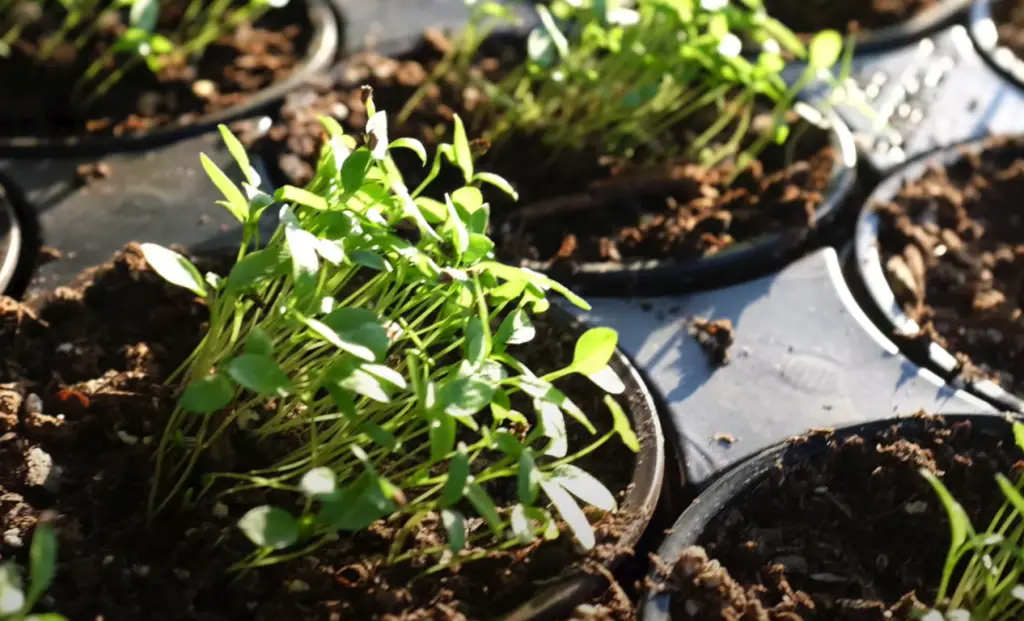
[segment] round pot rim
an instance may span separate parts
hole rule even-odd
[[[880,183],[865,201],[858,216],[854,240],[854,255],[856,266],[869,297],[886,320],[890,331],[903,339],[915,339],[925,344],[926,353],[932,366],[951,376],[956,376],[961,365],[952,352],[921,333],[920,325],[904,313],[890,285],[884,270],[878,237],[879,218],[873,206],[893,197],[907,180],[919,178],[929,167],[951,165],[966,152],[980,152],[992,137],[987,137],[945,148],[927,157],[902,166]],[[1024,412],[1024,402],[991,380],[986,379],[976,380],[961,378],[966,387],[1004,409]]]
[[[654,395],[628,356],[617,347],[609,366],[620,376],[626,386],[623,396],[628,406],[627,412],[641,445],[632,477],[631,486],[619,510],[625,513],[631,512],[635,515],[618,544],[631,548],[636,545],[652,518],[661,492],[665,468],[665,440]],[[501,617],[501,621],[552,621],[565,618],[577,605],[586,601],[604,582],[604,577],[584,572],[576,572],[545,587],[513,611]],[[565,322],[570,330],[583,332],[583,324],[566,311],[553,304],[548,312],[553,313],[559,322]],[[612,568],[617,561],[611,561],[606,567]]]
[[[828,131],[832,145],[837,154],[824,200],[815,211],[815,222],[813,226],[765,234],[732,245],[713,255],[680,262],[669,259],[645,259],[620,263],[604,262],[582,262],[573,265],[571,275],[560,277],[566,284],[585,291],[615,290],[615,284],[625,283],[637,294],[667,295],[699,289],[703,283],[713,283],[719,287],[751,280],[777,266],[780,259],[793,254],[793,248],[814,231],[824,228],[840,209],[854,187],[858,155],[853,134],[841,117],[832,110],[823,115],[813,108],[799,106],[803,119]],[[552,273],[553,261],[521,260],[519,264],[534,270]],[[701,283],[691,288],[690,283]]]
[[[855,55],[877,53],[912,43],[937,30],[950,21],[959,13],[971,6],[972,0],[941,0],[940,2],[918,13],[909,19],[892,25],[859,33],[855,39]]]
[[[1024,60],[1007,47],[1002,45],[999,40],[998,27],[992,11],[992,0],[975,0],[970,9],[968,24],[968,30],[975,46],[981,54],[1002,76],[1011,81],[1020,88],[1024,88]]]
[[[0,189],[0,227],[0,242],[7,242],[0,245],[0,294],[1,296],[13,279],[22,254],[22,237],[19,219],[15,210],[1,188]],[[2,225],[8,225],[7,231],[2,229]]]
[[[312,35],[303,60],[288,77],[254,93],[242,103],[200,117],[192,122],[183,124],[177,123],[158,127],[145,132],[115,136],[93,137],[85,133],[62,137],[13,136],[0,138],[0,155],[19,156],[89,155],[112,151],[130,151],[154,147],[204,133],[223,123],[227,123],[249,116],[293,90],[312,76],[325,70],[332,65],[340,45],[339,21],[332,3],[327,0],[301,0],[305,3],[312,29]]]
[[[874,435],[894,425],[904,427],[936,419],[953,423],[969,421],[983,432],[998,428],[1008,434],[1012,417],[1006,414],[950,414],[935,417],[915,415],[891,417],[839,426],[825,433],[811,434],[798,443],[788,439],[772,445],[735,465],[712,482],[682,513],[657,551],[658,557],[671,564],[686,547],[696,544],[706,528],[734,499],[748,491],[781,463],[789,455],[815,456],[825,452],[829,440],[857,435]],[[644,592],[639,608],[639,620],[644,621],[670,621],[672,593],[649,588]],[[654,569],[648,575],[651,584],[658,584],[658,570]]]

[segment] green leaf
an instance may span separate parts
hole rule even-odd
[[[460,169],[462,170],[465,182],[469,183],[473,177],[474,168],[472,154],[465,127],[460,117],[456,114],[454,117],[454,125],[453,146],[455,162]]]
[[[564,417],[560,408],[553,403],[540,399],[534,399],[534,408],[538,416],[541,433],[551,440],[543,454],[558,458],[565,457],[568,450],[568,437]]]
[[[38,525],[34,532],[30,552],[30,571],[28,601],[32,603],[37,602],[50,585],[55,574],[57,557],[57,543],[55,534],[52,528],[46,523]]]
[[[379,271],[389,270],[389,266],[381,256],[371,251],[360,249],[356,249],[350,255],[353,262],[368,268]]]
[[[494,502],[484,489],[479,483],[473,482],[468,485],[466,492],[466,497],[480,515],[484,518],[492,532],[497,536],[501,537],[504,531],[504,526]]]
[[[232,269],[227,278],[226,290],[235,292],[247,290],[277,275],[278,269],[282,264],[282,256],[277,248],[266,248],[249,254],[242,258]]]
[[[360,148],[353,152],[345,159],[341,172],[343,186],[346,194],[352,195],[361,188],[367,174],[372,157],[370,152],[365,148]]]
[[[153,270],[165,280],[172,284],[189,290],[204,298],[208,295],[205,282],[197,268],[186,258],[180,254],[171,250],[155,244],[146,243],[141,245],[142,254]]]
[[[597,431],[586,415],[569,397],[549,383],[541,379],[522,375],[518,380],[518,386],[527,394],[537,399],[552,403],[570,415],[587,429],[592,435]]]
[[[355,393],[380,403],[389,403],[391,399],[389,394],[383,387],[377,378],[364,371],[360,368],[354,368],[348,375],[338,381],[338,385]]]
[[[453,552],[457,553],[465,547],[466,533],[466,521],[463,515],[457,511],[448,509],[444,509],[441,514],[442,522],[448,537],[449,547]]]
[[[442,490],[439,502],[441,507],[450,507],[462,499],[465,494],[470,472],[470,465],[465,445],[460,443],[457,451],[450,461],[446,481]]]
[[[528,544],[534,540],[534,534],[526,514],[525,509],[522,504],[517,504],[512,507],[510,514],[510,525],[511,533],[518,541],[522,545]]]
[[[594,384],[603,389],[606,393],[617,395],[624,393],[625,389],[625,385],[621,379],[615,372],[609,364],[596,373],[586,375]]]
[[[378,359],[374,350],[356,340],[347,337],[351,334],[358,334],[358,330],[348,330],[344,332],[336,330],[330,325],[313,318],[303,317],[300,320],[319,336],[339,349],[367,362],[372,362]]]
[[[810,43],[808,61],[811,68],[818,70],[829,70],[838,62],[842,52],[843,38],[836,30],[824,30],[817,33]]]
[[[159,16],[159,0],[133,0],[129,14],[129,24],[134,27],[147,32],[152,32],[156,28]]]
[[[218,129],[221,135],[222,139],[236,163],[245,176],[249,184],[257,187],[260,183],[260,179],[252,166],[246,150],[239,140],[235,137],[228,127],[222,124],[218,124]],[[161,52],[154,47],[154,51],[161,53],[170,53],[171,49]],[[169,44],[173,47],[172,43],[168,41]]]
[[[22,580],[18,568],[12,563],[6,562],[0,565],[0,615],[13,615],[21,611],[26,602],[25,595],[22,585]]]
[[[296,543],[299,535],[297,522],[288,512],[276,507],[264,505],[251,509],[238,521],[238,526],[249,540],[259,547],[277,550],[286,548]]]
[[[514,200],[518,201],[519,195],[508,181],[501,177],[495,174],[487,172],[477,172],[472,181],[489,184],[497,188],[509,196]]]
[[[474,316],[469,319],[465,328],[466,361],[475,367],[480,365],[490,354],[491,344],[489,334],[485,331],[483,322],[479,316]]]
[[[315,287],[320,264],[317,249],[317,237],[293,223],[287,223],[284,228],[286,245],[291,259],[293,276],[297,289],[304,289],[303,293],[312,291]]]
[[[440,461],[454,449],[456,434],[456,423],[453,417],[443,412],[437,412],[432,415],[429,430],[430,454],[432,462]]]
[[[617,506],[614,496],[599,480],[580,468],[572,464],[563,464],[554,468],[550,481],[559,485],[577,498],[604,511],[614,511]]]
[[[480,411],[489,404],[497,386],[493,383],[473,376],[458,378],[447,381],[439,388],[437,396],[437,407],[449,415],[457,417],[471,417]]]
[[[447,208],[445,204],[432,198],[420,196],[414,199],[415,204],[420,210],[425,219],[429,222],[436,223],[442,223],[446,221],[448,217]]]
[[[481,259],[489,258],[495,246],[494,242],[484,234],[476,233],[469,233],[469,244],[467,250],[463,257],[464,261],[469,265]]]
[[[573,361],[570,367],[576,372],[586,376],[595,375],[608,365],[617,345],[618,334],[615,330],[605,327],[598,327],[587,330],[578,340],[575,347]]]
[[[455,190],[451,195],[452,200],[458,208],[460,206],[467,216],[480,210],[484,204],[484,199],[480,190],[477,187],[467,186]]]
[[[555,46],[559,54],[563,58],[569,54],[569,45],[565,35],[561,32],[548,8],[542,5],[535,5],[537,11],[544,29]]]
[[[402,137],[393,140],[389,146],[389,149],[404,148],[411,150],[419,156],[421,163],[425,165],[427,161],[427,153],[425,148],[419,140],[407,137]]]
[[[317,467],[305,473],[300,482],[299,488],[301,492],[311,499],[318,499],[335,493],[337,489],[336,475],[329,467]]]
[[[919,472],[931,485],[939,497],[947,512],[951,530],[951,537],[950,550],[954,550],[960,547],[969,537],[974,535],[974,529],[966,512],[962,506],[952,495],[942,482],[931,472],[922,468]]]
[[[230,361],[226,368],[228,375],[243,387],[262,396],[286,396],[294,391],[294,384],[270,357],[252,354],[243,354]]]
[[[561,294],[573,304],[583,310],[590,310],[591,306],[584,300],[556,281],[540,274],[523,268],[518,268],[492,261],[483,261],[473,267],[474,271],[486,272],[507,281],[524,282],[535,285],[543,290],[551,289]]]
[[[365,434],[378,445],[391,451],[397,450],[400,446],[400,442],[393,434],[377,424],[370,421],[366,421],[359,426],[359,431]]]
[[[300,188],[289,185],[285,185],[275,192],[274,197],[277,201],[297,204],[321,211],[327,210],[329,206],[326,199],[311,192]]]
[[[257,326],[250,331],[244,347],[244,353],[256,354],[266,356],[270,356],[273,351],[273,343],[270,337],[265,330]]]
[[[635,453],[639,451],[640,447],[639,441],[630,423],[629,419],[621,407],[612,396],[606,394],[603,401],[611,413],[613,418],[613,429],[619,436],[625,446]]]
[[[446,194],[445,198],[448,211],[447,227],[451,232],[451,241],[456,252],[460,258],[468,249],[469,245],[469,234],[465,224],[459,216],[451,199],[450,195]]]
[[[1014,422],[1012,426],[1013,433],[1015,440],[1016,445],[1021,449],[1024,450],[1024,424],[1018,422]]]
[[[520,453],[519,457],[517,477],[517,491],[520,502],[528,506],[533,504],[538,496],[539,486],[542,477],[534,459],[532,451],[528,448],[524,448]]]
[[[234,390],[229,380],[218,372],[204,377],[191,383],[186,389],[180,398],[179,405],[186,411],[199,414],[211,414],[228,406],[233,398]]]
[[[495,344],[508,345],[516,345],[530,342],[536,335],[536,330],[530,319],[529,315],[523,308],[519,308],[514,311],[505,317],[497,331],[494,338]]]
[[[209,178],[220,191],[226,200],[228,209],[236,219],[243,223],[247,222],[249,217],[249,204],[242,192],[218,166],[205,154],[200,154],[201,163]]]
[[[596,543],[593,529],[585,515],[571,495],[564,490],[560,485],[547,481],[542,481],[540,485],[564,521],[569,527],[584,550],[591,550]]]
[[[69,621],[66,617],[57,613],[44,613],[42,614],[33,614],[25,618],[25,621]]]
[[[388,383],[399,389],[406,389],[408,385],[405,379],[401,374],[387,366],[369,363],[360,366],[363,370]]]
[[[331,328],[342,341],[353,346],[361,346],[372,352],[372,357],[364,358],[369,362],[383,360],[390,345],[390,339],[385,328],[381,325],[375,313],[367,309],[351,308],[340,308],[327,315],[323,319],[323,324]]]

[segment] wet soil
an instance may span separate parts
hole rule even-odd
[[[673,619],[697,621],[876,621],[907,618],[911,611],[933,600],[950,540],[945,508],[918,470],[923,468],[938,474],[965,508],[977,528],[984,528],[1004,500],[994,480],[995,473],[1011,474],[1020,455],[1007,425],[983,431],[966,422],[945,423],[939,419],[921,417],[913,426],[893,426],[876,435],[828,439],[825,455],[817,452],[787,459],[744,495],[725,508],[699,540],[699,546],[689,548],[677,559],[660,559],[667,582],[660,586],[673,590]]]
[[[506,177],[521,195],[517,205],[495,192],[489,193],[500,256],[508,260],[526,260],[570,268],[588,262],[625,263],[656,259],[690,260],[710,255],[770,232],[803,231],[815,225],[815,210],[822,204],[836,158],[825,131],[814,129],[793,133],[795,144],[768,149],[733,181],[735,166],[729,162],[710,169],[685,161],[643,167],[643,153],[630,161],[612,157],[593,147],[555,152],[536,135],[513,135],[492,149],[479,141],[475,146],[482,154],[477,167]],[[469,136],[480,136],[494,121],[486,115],[485,94],[452,74],[433,84],[405,124],[396,127],[398,112],[427,79],[450,44],[438,31],[428,31],[419,46],[405,57],[391,58],[369,53],[355,55],[331,80],[289,95],[279,121],[260,142],[287,182],[302,185],[311,179],[324,135],[317,116],[332,116],[357,133],[367,122],[359,86],[373,86],[377,109],[389,111],[390,134],[416,137],[429,147],[451,139],[446,134],[455,114],[474,121]],[[521,53],[515,40],[494,38],[486,47],[471,71],[495,81],[520,62]],[[413,156],[401,163],[411,188],[424,174]],[[674,128],[673,139],[682,146],[692,140],[696,126]],[[443,181],[436,191],[446,191]]]
[[[990,377],[1012,392],[1024,395],[1024,320],[1021,309],[1024,293],[1024,217],[1019,208],[1019,198],[1024,190],[1024,139],[993,138],[980,154],[966,154],[950,167],[931,169],[920,179],[904,186],[893,200],[876,206],[880,219],[879,241],[888,279],[904,312],[922,326],[923,334],[937,341],[959,357],[968,373]]]
[[[822,29],[834,29],[842,33],[870,31],[902,23],[919,14],[938,5],[943,0],[812,0],[808,2],[800,0],[765,0],[765,5],[769,14],[781,21],[794,31],[804,37],[809,37]]]
[[[23,136],[58,138],[87,134],[95,136],[128,135],[170,125],[187,125],[204,115],[242,104],[258,91],[292,74],[303,60],[313,33],[304,1],[291,1],[283,8],[270,10],[255,24],[246,23],[211,44],[201,58],[189,64],[179,63],[167,66],[154,73],[142,63],[129,67],[128,54],[121,54],[100,73],[100,79],[79,87],[80,79],[94,60],[101,57],[126,28],[124,14],[114,19],[77,50],[69,42],[44,55],[42,51],[46,41],[63,22],[61,3],[50,3],[42,18],[28,27],[11,46],[11,55],[3,60],[3,88],[0,92],[0,137]],[[172,38],[188,2],[181,0],[163,2],[156,32]],[[128,69],[123,78],[110,90],[90,103],[86,100],[104,78],[119,69]],[[76,28],[66,40],[74,41],[81,30]],[[10,25],[0,18],[0,30],[6,31]]]
[[[490,618],[527,600],[545,582],[571,569],[601,571],[600,563],[630,553],[616,544],[629,516],[593,516],[599,546],[590,554],[581,557],[568,537],[501,554],[425,577],[426,562],[384,567],[380,560],[395,539],[396,527],[381,521],[358,535],[347,536],[303,559],[230,578],[226,569],[252,549],[233,525],[251,504],[205,496],[192,508],[164,513],[153,525],[145,523],[145,505],[152,468],[151,454],[175,397],[161,382],[184,360],[203,334],[207,308],[189,293],[164,283],[147,267],[137,246],[130,245],[109,263],[83,275],[75,285],[26,304],[0,297],[0,473],[0,557],[24,561],[32,529],[44,510],[56,511],[60,558],[55,582],[42,604],[73,619],[224,620],[461,620]],[[620,497],[627,489],[636,457],[613,442],[582,464]],[[572,337],[539,320],[537,345],[523,359],[540,373],[555,361],[571,359]],[[559,386],[587,411],[601,400],[588,381],[580,378]],[[408,538],[409,546],[429,547],[443,541],[439,520],[428,519]],[[594,424],[607,429],[610,422],[598,413]],[[580,446],[581,430],[575,429],[569,443]]]
[[[992,5],[992,14],[997,25],[999,45],[1009,48],[1019,58],[1024,58],[1024,3],[1017,0],[993,0]]]
[[[717,367],[727,364],[730,358],[729,350],[735,339],[735,333],[732,322],[728,319],[710,320],[695,317],[690,323],[690,334],[698,343],[704,351],[710,363]]]

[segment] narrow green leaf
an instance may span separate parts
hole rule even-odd
[[[516,538],[521,545],[526,545],[533,541],[535,537],[526,514],[524,506],[520,504],[515,504],[510,513],[510,527],[512,536]]]
[[[265,330],[257,326],[250,331],[244,347],[244,352],[266,356],[270,356],[273,351],[273,343],[270,337]]]
[[[364,371],[390,384],[399,389],[406,389],[408,385],[405,379],[401,374],[387,366],[383,365],[369,363],[361,366]]]
[[[368,268],[379,271],[390,270],[390,266],[379,254],[363,249],[357,249],[352,252],[350,256],[353,262]]]
[[[456,423],[453,417],[443,412],[437,412],[432,415],[429,430],[430,453],[432,462],[437,462],[441,460],[453,450],[455,445],[456,429]]]
[[[564,521],[569,527],[584,550],[591,550],[596,543],[593,529],[583,512],[570,494],[557,484],[547,481],[542,481],[540,485]]]
[[[342,166],[342,182],[345,192],[350,195],[355,194],[362,186],[368,171],[372,157],[370,152],[365,148],[360,148],[351,153],[345,160]]]
[[[400,446],[400,442],[393,434],[377,424],[370,421],[366,421],[361,424],[359,428],[360,432],[365,434],[378,445],[391,451],[397,450]]]
[[[503,178],[495,174],[487,172],[477,172],[472,181],[489,184],[497,188],[509,196],[514,200],[518,200],[519,196],[511,184]]]
[[[218,373],[213,373],[193,382],[187,387],[180,398],[179,405],[186,411],[199,414],[211,414],[228,406],[233,398],[234,391],[229,379]]]
[[[378,379],[360,368],[355,368],[345,377],[338,381],[338,385],[355,393],[380,403],[389,403],[391,398]]]
[[[556,404],[540,399],[534,399],[534,407],[538,415],[541,431],[543,435],[551,440],[544,452],[547,455],[558,458],[565,457],[568,450],[568,436],[562,411]]]
[[[453,145],[455,161],[458,167],[462,170],[465,182],[469,183],[473,177],[474,167],[472,154],[465,127],[460,117],[456,114],[454,117],[454,126]]]
[[[563,464],[556,467],[552,472],[551,481],[561,486],[579,499],[604,511],[616,511],[617,504],[613,495],[600,481],[587,472],[572,464]]]
[[[249,203],[242,192],[218,166],[206,154],[200,154],[201,163],[209,178],[220,191],[229,205],[228,209],[236,219],[243,223],[247,222],[249,217]]]
[[[469,479],[469,461],[465,445],[460,443],[457,451],[450,461],[447,479],[441,493],[439,502],[442,507],[450,507],[462,499],[466,492],[466,486]]]
[[[618,334],[615,330],[605,327],[598,327],[587,330],[578,340],[575,347],[573,361],[571,365],[574,371],[586,376],[595,375],[608,365],[617,345]]]
[[[239,140],[233,134],[228,127],[223,124],[219,124],[218,129],[221,135],[222,139],[236,163],[245,176],[248,183],[254,186],[258,186],[261,180],[252,166],[246,150]]]
[[[180,254],[171,250],[155,244],[145,243],[140,246],[144,257],[152,268],[165,280],[172,284],[189,290],[204,298],[207,296],[206,284],[198,269],[186,258]]]
[[[411,150],[419,156],[421,163],[425,165],[427,161],[427,153],[425,148],[419,140],[407,137],[401,137],[392,141],[388,148],[390,149],[403,148]]]
[[[296,204],[304,206],[320,211],[328,210],[329,206],[325,198],[304,189],[289,185],[285,185],[275,192],[274,197],[277,201]]]
[[[629,419],[619,404],[612,396],[606,394],[603,401],[611,413],[613,418],[613,429],[619,436],[624,445],[635,453],[639,451],[640,445],[638,438],[633,430]]]
[[[484,518],[492,532],[498,537],[501,537],[504,531],[504,525],[501,519],[494,502],[484,489],[479,483],[473,482],[468,485],[466,492],[466,497],[480,515]]]
[[[472,267],[473,271],[486,272],[504,280],[529,283],[537,286],[544,290],[551,289],[561,294],[573,304],[583,310],[590,310],[591,306],[584,300],[556,281],[540,274],[523,268],[518,268],[492,261],[483,261]]]
[[[457,553],[465,547],[466,533],[466,522],[464,516],[456,510],[444,509],[441,514],[442,522],[448,537],[449,547],[453,552]]]
[[[30,572],[28,602],[36,603],[50,585],[56,572],[57,550],[57,543],[55,533],[50,525],[43,523],[36,527],[30,549]]]
[[[555,46],[559,54],[563,58],[569,54],[569,43],[565,36],[560,30],[555,22],[554,18],[548,8],[543,5],[536,5],[536,9],[545,30]]]
[[[1014,422],[1012,426],[1014,436],[1016,445],[1022,450],[1024,450],[1024,424],[1018,422]]]
[[[13,615],[20,612],[25,605],[26,601],[23,589],[21,576],[17,567],[11,562],[0,563],[0,615]]]
[[[490,339],[486,338],[488,336],[484,328],[483,322],[477,315],[469,319],[465,327],[466,361],[474,367],[479,366],[490,354]]]
[[[294,384],[270,357],[251,354],[243,354],[231,360],[226,369],[228,375],[243,387],[263,396],[286,396],[294,391]]]
[[[304,283],[306,288],[316,288],[316,276],[319,270],[320,263],[318,254],[316,250],[317,244],[316,236],[296,225],[288,223],[284,228],[286,245],[292,262],[293,277],[298,285]]]
[[[459,216],[452,201],[450,195],[446,194],[445,198],[449,216],[448,216],[446,228],[450,231],[452,244],[457,254],[460,258],[468,249],[469,245],[469,234],[465,224]]]
[[[259,547],[277,550],[286,548],[296,543],[299,535],[297,523],[292,515],[280,508],[264,505],[250,510],[238,521],[238,526],[249,540]]]
[[[532,451],[528,448],[524,448],[520,453],[519,457],[517,477],[517,489],[518,497],[521,503],[528,506],[533,504],[536,500],[539,491],[539,487],[542,477],[534,459]]]
[[[349,334],[356,333],[355,329],[343,332],[335,330],[332,326],[313,318],[304,317],[300,320],[319,336],[336,347],[357,357],[368,362],[374,362],[377,358],[375,351],[368,346],[357,341],[347,338]]]

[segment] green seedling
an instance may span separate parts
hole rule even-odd
[[[244,227],[237,263],[225,277],[202,273],[183,256],[155,245],[142,248],[151,266],[166,279],[205,299],[210,313],[208,334],[173,379],[184,391],[159,444],[150,512],[155,514],[183,495],[201,473],[203,491],[232,497],[239,492],[261,490],[286,500],[251,508],[237,524],[257,549],[236,567],[245,569],[299,557],[344,534],[362,530],[384,518],[402,529],[386,560],[396,563],[420,554],[435,555],[439,566],[463,562],[541,538],[557,537],[564,522],[585,549],[594,545],[596,538],[580,504],[615,510],[613,494],[575,462],[617,437],[633,450],[640,448],[624,412],[611,395],[625,390],[609,366],[618,338],[613,330],[595,327],[578,338],[570,365],[544,374],[535,373],[520,355],[538,332],[532,318],[549,308],[548,293],[557,292],[584,309],[587,304],[557,282],[538,273],[496,262],[488,234],[489,209],[479,188],[486,184],[516,194],[504,179],[475,169],[464,127],[457,118],[452,143],[439,145],[422,184],[410,191],[389,154],[396,149],[412,150],[428,165],[426,150],[416,139],[388,139],[386,114],[376,110],[367,88],[369,120],[364,136],[348,136],[333,119],[322,118],[328,137],[315,177],[305,188],[285,186],[271,195],[258,190],[260,181],[239,142],[223,127],[221,133],[247,179],[240,188],[205,156],[202,164],[225,198],[221,203]],[[582,375],[607,392],[608,432],[597,433],[591,417],[553,384],[569,374]],[[200,463],[229,463],[230,447],[242,436],[267,449],[266,466],[246,472],[198,470]],[[416,526],[430,524],[443,533],[448,543],[428,552],[406,548],[405,541]],[[424,194],[445,165],[461,171],[464,184],[437,201]],[[268,207],[280,211],[280,225],[263,246],[255,223]],[[594,434],[586,446],[569,451],[569,429]],[[515,484],[516,498],[510,502],[493,494],[504,480]]]
[[[108,92],[129,72],[143,64],[155,73],[169,64],[191,63],[201,57],[211,43],[245,23],[256,22],[268,9],[284,7],[288,0],[249,0],[240,4],[231,0],[191,0],[181,15],[174,32],[166,35],[156,31],[168,3],[157,0],[0,0],[0,55],[7,55],[25,31],[50,14],[58,15],[58,26],[46,36],[39,51],[40,60],[47,60],[60,48],[69,47],[76,53],[80,53],[107,31],[124,26],[115,42],[97,56],[80,77],[75,86],[76,98],[85,106]]]
[[[1018,475],[1016,483],[1002,475],[997,475],[996,481],[1006,500],[986,529],[978,533],[971,523],[967,513],[937,476],[925,469],[920,473],[931,484],[947,512],[950,523],[951,541],[937,595],[935,608],[922,615],[923,621],[1011,621],[1020,618],[1024,610],[1024,585],[1021,580],[1024,569],[1024,497],[1021,492],[1024,487],[1024,475]],[[1024,424],[1013,423],[1014,440],[1019,448],[1024,449]],[[959,578],[953,583],[959,570]]]
[[[683,155],[710,166],[731,157],[744,166],[769,144],[785,142],[791,133],[787,120],[799,92],[818,78],[833,82],[831,72],[842,57],[843,38],[834,31],[821,31],[807,46],[784,25],[767,14],[760,0],[733,2],[713,0],[636,0],[632,9],[610,0],[556,0],[536,7],[541,23],[528,36],[525,62],[494,83],[470,69],[472,60],[479,55],[481,42],[515,14],[495,0],[471,1],[473,19],[434,73],[434,81],[452,74],[485,93],[487,104],[481,107],[476,125],[495,146],[512,133],[540,135],[556,154],[562,149],[598,148],[600,152],[632,159],[641,155],[659,162]],[[806,68],[791,87],[782,78],[791,58],[804,62]],[[697,132],[681,141],[671,132],[684,123]],[[426,86],[404,109],[399,122],[408,116],[426,91]],[[766,103],[770,114],[757,115]]]
[[[26,590],[19,568],[12,562],[0,563],[0,621],[68,621],[64,616],[54,613],[31,613],[32,609],[49,587],[55,574],[57,549],[56,537],[51,527],[45,524],[39,524],[35,530],[30,550],[29,582]]]

